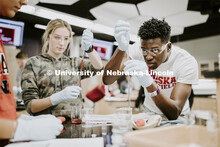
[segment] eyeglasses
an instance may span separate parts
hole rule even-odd
[[[58,35],[55,35],[51,34],[51,35],[53,38],[54,39],[58,42],[64,41],[64,43],[69,43],[70,39],[70,37],[64,37],[64,38]]]
[[[147,50],[143,48],[142,47],[142,52],[144,56],[147,56],[148,55],[148,51],[152,56],[155,56],[159,54],[164,50],[168,47],[166,46],[171,42],[168,42],[168,43],[162,46],[161,50],[157,49],[158,48],[153,48],[149,50]]]

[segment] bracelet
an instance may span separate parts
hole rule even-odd
[[[160,92],[160,89],[158,87],[157,90],[151,93],[149,93],[151,97],[157,96]]]
[[[89,53],[93,51],[93,46],[94,45],[90,46],[88,50],[84,52]]]

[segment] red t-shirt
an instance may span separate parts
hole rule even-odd
[[[0,98],[0,118],[4,118],[12,120],[16,120],[16,111],[15,100],[13,95],[11,86],[9,78],[8,67],[7,60],[4,47],[3,44],[3,42],[1,38],[1,33],[0,35],[0,81],[1,85]]]

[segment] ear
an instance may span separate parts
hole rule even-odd
[[[172,47],[172,43],[170,41],[167,45],[167,52],[170,52]]]

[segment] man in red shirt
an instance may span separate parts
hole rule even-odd
[[[8,143],[10,138],[12,142],[13,141],[36,140],[46,140],[56,138],[56,136],[60,134],[60,132],[63,128],[61,121],[54,116],[50,115],[44,115],[36,117],[24,115],[21,115],[17,120],[15,102],[13,95],[12,90],[9,79],[7,60],[3,43],[0,33],[0,81],[1,85],[0,98],[0,147]],[[14,17],[16,13],[21,7],[23,5],[27,5],[27,0],[0,0],[0,15],[10,17]]]

